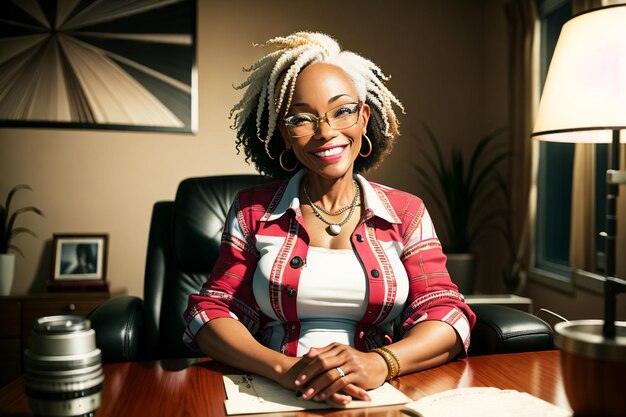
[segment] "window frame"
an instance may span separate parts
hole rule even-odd
[[[546,258],[545,242],[539,237],[546,234],[544,226],[546,216],[540,212],[546,208],[540,206],[546,202],[540,194],[541,187],[546,187],[546,166],[540,164],[538,159],[536,183],[537,191],[535,213],[532,226],[534,243],[529,278],[564,293],[572,294],[576,287],[602,295],[604,278],[600,271],[585,271],[555,262]],[[571,10],[572,0],[537,0],[537,7],[540,24],[539,65],[540,75],[538,81],[540,91],[544,83],[547,72],[549,47],[548,30],[544,22],[548,16],[566,5]],[[604,249],[596,239],[596,262],[601,268],[603,260]],[[606,151],[598,151],[598,147],[607,145],[596,145],[596,169],[606,164],[601,155],[606,155]],[[604,201],[602,197],[602,190],[596,189],[596,206],[598,212],[604,209]],[[604,218],[604,214],[596,213],[596,230],[603,230],[604,224],[600,220]],[[546,143],[541,143],[536,147],[541,153],[541,148],[547,149]],[[569,231],[566,238],[569,246]],[[603,179],[602,174],[596,177]],[[541,158],[540,153],[536,157]],[[571,201],[567,206],[571,206]],[[567,261],[569,264],[569,255]],[[571,180],[569,184],[571,188]]]

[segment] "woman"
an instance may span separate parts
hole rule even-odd
[[[348,51],[341,51],[335,40],[323,34],[302,32],[268,41],[265,46],[275,49],[248,69],[252,75],[237,88],[246,90],[241,101],[233,108],[238,146],[263,174],[286,180],[241,191],[232,205],[223,233],[220,257],[209,279],[198,295],[191,295],[185,317],[188,324],[184,341],[217,360],[269,378],[297,391],[304,399],[345,403],[355,399],[369,400],[367,391],[399,375],[435,366],[465,355],[475,317],[448,276],[442,251],[429,215],[419,197],[369,182],[358,174],[378,164],[391,149],[398,124],[392,105],[402,106],[384,84],[385,76],[371,61]]]

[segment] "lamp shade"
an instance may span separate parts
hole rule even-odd
[[[610,143],[613,130],[621,130],[621,143],[626,141],[626,5],[597,9],[574,17],[563,26],[552,59],[542,94],[532,137],[540,140],[564,142]]]

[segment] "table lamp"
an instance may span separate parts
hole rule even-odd
[[[620,142],[626,144],[626,4],[595,9],[573,17],[562,28],[547,75],[532,136],[536,139],[548,141],[588,143],[610,143],[607,176],[607,193],[605,243],[606,253],[606,274],[604,286],[604,320],[582,320],[560,323],[555,326],[555,343],[561,350],[561,366],[566,394],[576,416],[626,416],[626,396],[623,392],[623,381],[626,376],[626,322],[615,322],[616,295],[626,290],[626,281],[615,277],[617,213],[616,202],[620,184],[626,183],[626,172],[619,171]]]

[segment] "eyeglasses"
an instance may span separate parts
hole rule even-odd
[[[327,122],[332,129],[342,130],[354,126],[358,120],[362,106],[362,102],[357,103],[348,103],[340,105],[329,110],[320,117],[309,113],[299,113],[283,118],[289,134],[292,138],[296,138],[314,135],[318,132],[320,123]]]

